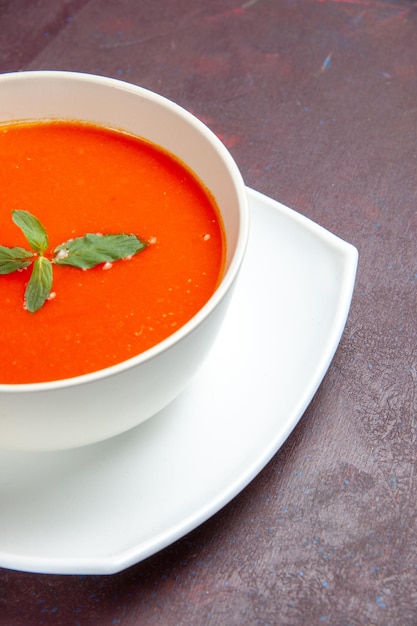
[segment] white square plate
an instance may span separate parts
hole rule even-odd
[[[355,248],[299,214],[253,190],[248,189],[251,212],[251,231],[247,255],[229,311],[213,350],[187,390],[165,410],[129,432],[102,443],[73,450],[46,453],[0,452],[0,566],[39,573],[106,574],[118,572],[155,553],[186,534],[214,514],[246,486],[280,448],[301,417],[322,380],[334,354],[344,328],[351,301],[357,265],[357,252]]]

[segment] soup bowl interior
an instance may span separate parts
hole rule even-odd
[[[161,410],[183,390],[204,360],[215,339],[225,314],[244,255],[248,234],[248,209],[244,184],[234,160],[219,139],[203,124],[188,112],[165,98],[140,87],[109,78],[68,72],[36,71],[0,75],[0,124],[23,120],[66,120],[87,122],[127,132],[152,142],[173,154],[192,170],[213,196],[219,209],[225,232],[226,254],[223,277],[211,298],[193,318],[171,336],[144,353],[109,368],[74,378],[50,382],[15,385],[0,384],[0,447],[4,449],[45,450],[70,448],[93,443],[113,436],[132,428]]]

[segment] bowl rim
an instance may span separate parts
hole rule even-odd
[[[225,271],[212,295],[197,313],[180,328],[163,340],[146,350],[130,358],[105,368],[73,377],[42,382],[30,383],[0,383],[0,392],[13,393],[51,391],[96,382],[123,373],[155,358],[160,354],[167,351],[194,331],[220,303],[232,287],[241,267],[247,246],[249,235],[249,208],[245,185],[237,164],[227,148],[212,130],[203,122],[185,108],[166,97],[142,86],[115,78],[90,73],[62,70],[26,70],[0,74],[0,90],[3,82],[28,80],[35,82],[47,78],[68,81],[76,81],[99,85],[136,94],[167,108],[193,126],[212,146],[228,170],[237,196],[239,211],[239,221],[235,249],[231,257],[229,266]]]

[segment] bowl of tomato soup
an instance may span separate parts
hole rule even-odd
[[[244,183],[234,160],[220,140],[196,117],[167,99],[141,87],[113,79],[74,72],[36,71],[0,75],[0,319],[1,328],[0,401],[0,448],[30,450],[64,449],[95,443],[129,430],[160,411],[182,392],[206,357],[222,324],[245,253],[249,227],[248,209]]]

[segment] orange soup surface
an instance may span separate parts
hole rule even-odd
[[[81,237],[88,233],[114,234],[133,233],[150,245],[129,260],[116,261],[108,270],[102,265],[86,270],[54,264],[51,298],[34,314],[24,309],[24,293],[33,267],[0,276],[0,383],[24,383],[50,381],[81,375],[113,365],[136,355],[166,338],[187,322],[209,299],[221,278],[225,251],[224,233],[215,202],[206,189],[184,165],[161,149],[145,141],[117,131],[75,122],[43,122],[4,125],[0,127],[0,242],[1,246],[30,248],[22,232],[12,221],[12,211],[16,209],[29,211],[41,221],[48,233],[51,259],[55,247],[71,238]]]

